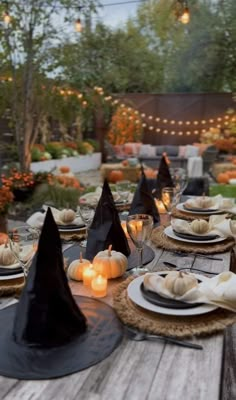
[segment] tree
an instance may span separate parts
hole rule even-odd
[[[78,1],[74,0],[21,0],[8,2],[8,10],[4,2],[0,7],[0,14],[7,11],[11,19],[9,24],[3,27],[0,34],[0,48],[5,61],[0,64],[1,71],[0,76],[8,75],[12,81],[7,83],[3,80],[2,85],[5,92],[6,106],[10,107],[21,168],[25,170],[30,169],[31,149],[39,133],[40,123],[45,116],[56,111],[56,105],[64,107],[69,102],[74,104],[74,110],[79,107],[80,103],[74,101],[77,96],[66,93],[63,101],[60,91],[56,88],[54,79],[49,78],[52,71],[50,56],[50,49],[61,40],[62,33],[62,27],[57,25],[57,19],[71,23],[79,6],[82,11],[95,10],[96,0],[82,0]],[[58,80],[56,84],[61,84]]]
[[[149,47],[147,39],[130,20],[123,29],[118,29],[114,30],[100,23],[98,23],[93,31],[88,30],[83,33],[77,43],[62,43],[60,47],[54,50],[54,58],[56,62],[55,66],[63,64],[62,77],[68,79],[71,85],[78,88],[91,87],[96,85],[101,86],[106,90],[113,93],[136,92],[149,92],[153,90],[159,91],[162,78],[162,72],[161,63],[158,56]]]

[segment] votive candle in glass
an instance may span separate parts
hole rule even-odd
[[[92,264],[88,265],[90,266],[84,267],[83,272],[83,282],[84,286],[91,287],[91,283],[94,278],[95,278],[97,274],[95,270],[94,269]]]
[[[104,276],[100,275],[96,276],[98,277],[93,278],[91,283],[92,293],[94,297],[105,297],[107,294],[107,280]]]

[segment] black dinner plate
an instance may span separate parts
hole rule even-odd
[[[141,283],[140,288],[142,295],[144,299],[153,304],[162,307],[166,308],[181,309],[185,309],[194,308],[199,306],[203,304],[204,303],[187,303],[179,300],[169,299],[162,296],[156,293],[157,292],[150,291],[146,289],[145,288],[143,283]],[[164,277],[167,275],[165,274],[160,275]],[[200,283],[200,279],[198,282]]]
[[[183,203],[183,208],[189,211],[194,212],[202,213],[202,214],[211,212],[215,212],[219,211],[219,212],[221,211],[217,208],[213,209],[212,208],[210,209],[211,208],[205,209],[196,208],[192,207],[189,207],[184,204]]]
[[[220,237],[219,235],[215,234],[205,235],[203,236],[185,233],[180,233],[173,229],[174,234],[178,237],[188,240],[203,241],[207,241],[216,239]]]
[[[23,272],[22,268],[19,266],[20,267],[10,268],[4,268],[0,267],[0,276],[6,276],[15,275]]]
[[[69,264],[73,261],[79,258],[79,254],[82,253],[83,258],[86,249],[84,247],[80,247],[79,244],[75,244],[67,249],[63,252],[64,257],[68,259],[68,264]],[[130,255],[128,257],[128,262],[127,271],[128,271],[138,266],[138,252],[135,247],[131,241],[129,241],[129,244],[131,251]],[[143,264],[145,265],[151,262],[154,258],[155,254],[153,250],[148,246],[144,244],[143,255]]]
[[[77,230],[84,228],[85,228],[85,224],[81,223],[83,224],[75,224],[61,225],[59,224],[57,225],[59,230],[61,231],[65,230],[63,231],[70,231],[68,230],[72,231]]]

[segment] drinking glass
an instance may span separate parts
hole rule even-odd
[[[138,250],[139,258],[138,264],[136,268],[132,269],[131,273],[137,274],[149,271],[143,265],[143,251],[144,243],[150,238],[153,226],[153,220],[152,216],[145,214],[135,214],[127,217],[126,224],[128,233],[132,241]]]
[[[174,168],[176,169],[171,169],[171,174],[175,187],[176,203],[178,203],[183,192],[187,186],[188,182],[188,180],[187,171],[183,168]]]
[[[162,201],[168,214],[170,215],[171,213],[171,211],[176,202],[176,196],[175,198],[176,193],[175,192],[175,188],[171,187],[164,187],[162,190]]]
[[[79,216],[80,216],[86,227],[85,239],[79,243],[81,247],[86,247],[87,243],[88,233],[88,231],[92,223],[94,217],[95,211],[95,209],[93,205],[80,203],[78,207],[77,208],[77,212]]]
[[[130,184],[131,182],[127,180],[123,180],[116,183],[116,190],[119,195],[119,201],[121,201],[123,203],[127,203],[130,192]]]
[[[18,261],[23,270],[24,276],[26,280],[32,259],[37,249],[40,232],[38,229],[26,225],[24,226],[20,226],[12,229],[9,233],[9,242],[10,248],[12,252]]]

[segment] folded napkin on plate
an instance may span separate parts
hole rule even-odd
[[[187,208],[193,208],[201,210],[207,209],[211,210],[215,210],[215,209],[223,211],[229,211],[233,213],[236,213],[236,209],[234,199],[224,198],[223,199],[222,195],[216,195],[218,196],[211,197],[207,196],[203,196],[187,200],[183,205]]]
[[[203,277],[203,281],[199,283],[181,295],[176,295],[166,287],[166,278],[154,273],[145,274],[144,281],[144,285],[145,289],[157,293],[163,297],[191,303],[200,303],[211,304],[236,312],[236,275],[230,271],[228,272],[224,272],[212,278]],[[178,271],[170,271],[174,279],[181,279],[177,277],[179,273]],[[190,276],[194,276],[194,274],[184,273]]]
[[[127,239],[122,228],[117,210],[114,201],[111,191],[108,184],[107,180],[105,180],[103,186],[102,193],[95,212],[94,218],[88,233],[88,239],[85,258],[91,260],[93,259],[98,252],[107,249],[111,244],[113,250],[118,251],[122,253],[127,256],[130,254],[130,250]]]
[[[209,222],[201,220],[200,221],[204,222],[204,226],[207,228],[207,224],[209,228],[205,229],[204,233],[200,233],[193,229],[193,224],[195,221],[190,222],[180,219],[172,219],[171,224],[173,230],[179,233],[183,233],[193,235],[203,236],[207,236],[210,234],[216,234],[220,236],[225,238],[230,237],[236,238],[236,222],[230,219],[226,219],[226,214],[222,214],[218,215],[210,215]]]
[[[142,171],[141,177],[138,184],[132,201],[129,213],[129,215],[140,214],[148,214],[152,216],[155,224],[160,222],[160,217],[153,197],[152,194],[149,189],[146,177],[142,168],[141,172]]]
[[[160,201],[162,198],[162,189],[165,187],[173,187],[175,186],[173,182],[165,156],[162,156],[160,163],[156,180],[156,197],[158,197]]]
[[[35,212],[35,213],[30,216],[26,222],[29,225],[36,228],[41,228],[43,225],[46,214],[46,212],[49,207],[45,205],[42,206],[42,211]],[[83,221],[80,217],[76,217],[74,220],[69,223],[66,223],[61,220],[61,211],[53,207],[50,207],[52,213],[55,221],[58,225],[84,225]]]
[[[81,196],[80,197],[80,202],[85,203],[94,204],[96,205],[101,197],[102,189],[101,187],[97,187],[95,191],[94,192],[90,192]]]

